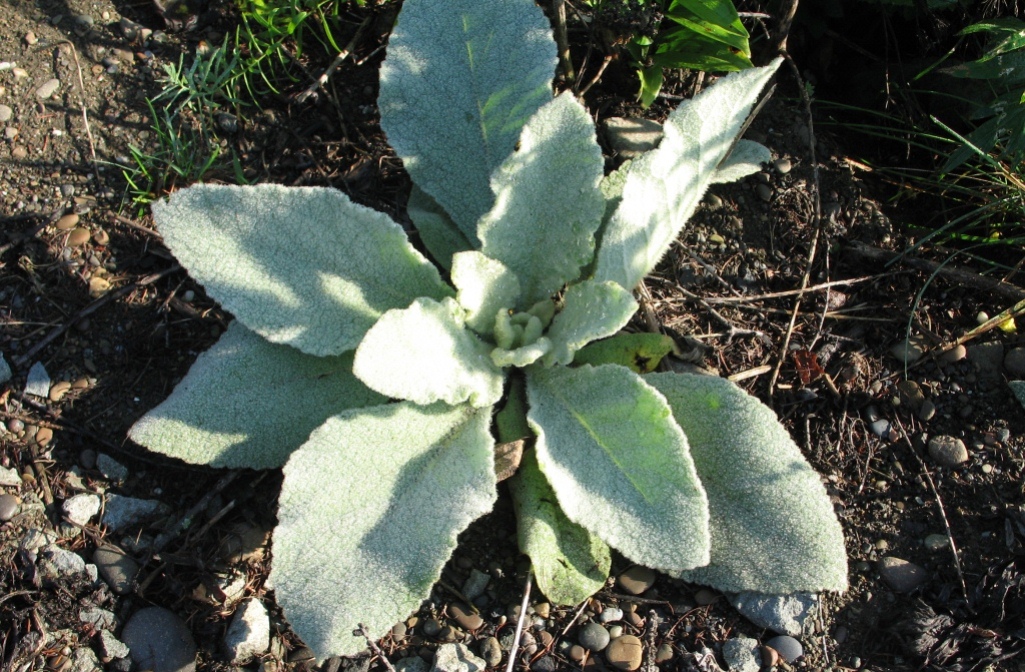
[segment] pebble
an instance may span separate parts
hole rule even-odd
[[[897,593],[909,593],[924,583],[928,579],[926,570],[915,564],[896,557],[888,556],[881,559],[878,564],[878,570],[883,580]]]
[[[110,237],[106,230],[102,229],[98,229],[93,235],[93,240],[97,245],[102,246],[106,246],[110,241]]]
[[[767,202],[771,200],[772,196],[772,188],[768,184],[760,183],[756,187],[756,193],[759,198],[763,201]]]
[[[32,438],[32,444],[38,447],[43,448],[49,445],[53,437],[53,430],[47,427],[39,427]]]
[[[130,654],[130,648],[117,638],[109,631],[103,629],[100,633],[100,643],[101,653],[103,657],[109,660],[127,658]]]
[[[935,415],[937,410],[935,404],[930,400],[926,399],[922,404],[918,412],[918,416],[921,421],[926,422],[932,419]]]
[[[43,572],[48,573],[52,576],[67,576],[86,572],[86,564],[84,559],[76,553],[67,550],[53,544],[43,548],[40,554],[43,560],[44,565],[48,565],[52,572]]]
[[[791,663],[800,658],[803,654],[803,647],[801,643],[793,637],[785,635],[781,635],[771,639],[766,642],[767,646],[775,650],[786,662]]]
[[[901,404],[906,406],[916,413],[920,410],[925,400],[925,396],[921,388],[917,382],[909,380],[901,380],[896,386],[899,400]]]
[[[640,668],[643,655],[643,646],[640,639],[632,635],[625,635],[610,642],[604,656],[611,665],[626,672],[631,672]]]
[[[13,109],[6,105],[0,104],[0,123],[5,123],[11,119],[13,115]]]
[[[88,606],[82,608],[79,612],[79,621],[92,626],[97,629],[106,630],[113,630],[117,625],[117,617],[113,612],[94,606]]]
[[[103,521],[109,532],[121,532],[147,519],[170,512],[170,507],[163,503],[153,499],[139,499],[111,493],[107,498],[107,504],[104,508],[104,516]],[[96,457],[96,466],[99,466],[99,457]]]
[[[623,616],[623,610],[615,607],[606,607],[601,613],[598,620],[602,623],[608,623],[622,620]]]
[[[431,672],[482,672],[487,667],[484,660],[474,655],[466,645],[459,643],[457,644],[444,644],[438,647]]]
[[[42,84],[36,91],[36,96],[41,100],[46,100],[56,93],[59,88],[61,83],[59,79],[55,78],[51,78]]]
[[[928,443],[928,452],[930,456],[938,465],[948,467],[954,467],[967,461],[969,457],[967,450],[963,441],[955,437],[944,435],[932,437]]]
[[[10,494],[2,494],[0,497],[0,522],[6,522],[10,520],[19,513],[21,501],[16,495]]]
[[[96,467],[102,473],[104,477],[113,482],[122,482],[129,476],[129,469],[106,454],[101,453],[97,455]]]
[[[704,203],[711,209],[718,209],[722,207],[724,203],[721,197],[715,194],[709,193],[705,196]]]
[[[454,603],[449,606],[448,613],[462,627],[471,631],[476,630],[482,626],[484,622],[482,617],[478,614],[473,612],[468,606],[462,603]]]
[[[116,594],[126,594],[131,590],[135,577],[139,570],[137,563],[125,554],[121,549],[111,545],[105,545],[97,548],[93,555],[93,562],[97,567],[102,577]]]
[[[778,633],[796,637],[801,635],[807,622],[815,613],[818,602],[817,595],[809,592],[799,592],[788,595],[771,595],[748,591],[740,593],[729,599],[734,608],[754,624]]]
[[[74,213],[73,213],[62,216],[56,223],[56,229],[63,231],[67,231],[75,229],[80,219],[79,215]]]
[[[188,626],[174,613],[161,607],[149,607],[136,612],[127,622],[121,634],[121,640],[130,648],[130,655],[138,669],[154,672],[194,672],[196,668],[196,645]]]
[[[91,237],[91,233],[88,228],[78,227],[71,231],[71,232],[68,236],[66,244],[69,247],[78,247],[83,245],[88,242]]]
[[[434,638],[438,636],[442,629],[442,625],[437,619],[427,619],[422,626],[422,633],[427,637]]]
[[[951,349],[944,352],[938,357],[938,361],[945,363],[954,363],[963,360],[967,355],[967,349],[965,345],[961,344]]]
[[[490,574],[472,568],[469,576],[463,585],[461,593],[468,599],[472,601],[483,595],[491,578]]]
[[[79,456],[79,462],[82,467],[86,469],[92,469],[96,467],[97,453],[92,449],[87,448],[82,450]]]
[[[602,625],[593,622],[585,625],[581,628],[578,634],[577,639],[580,645],[591,651],[598,652],[604,650],[609,644],[611,637],[608,631]]]
[[[634,565],[622,573],[617,578],[617,585],[623,590],[632,595],[639,595],[651,588],[655,584],[656,575],[655,571],[649,568],[638,565]]]
[[[72,656],[70,666],[66,668],[68,672],[93,672],[103,669],[94,651],[88,646],[81,646],[76,648]]]
[[[101,503],[100,497],[94,494],[88,493],[82,493],[65,500],[62,506],[62,511],[65,519],[74,524],[81,526],[87,525],[92,518],[100,511]]]
[[[609,117],[605,123],[605,131],[611,147],[624,159],[632,159],[653,148],[661,141],[663,130],[661,124],[653,120],[642,118]]]
[[[608,628],[610,638],[613,639],[620,637],[624,634],[623,630],[623,626],[619,625],[613,625]]]
[[[702,588],[694,593],[694,599],[697,605],[702,606],[706,606],[712,604],[718,599],[719,595],[717,592],[707,588]]]
[[[0,467],[0,486],[11,487],[18,487],[22,485],[22,480],[20,475],[15,468]],[[16,434],[24,429],[23,423],[19,420],[13,419],[8,421],[7,426],[8,430]],[[16,421],[22,426],[17,430],[12,427]]]
[[[47,398],[51,384],[51,379],[45,368],[41,362],[36,362],[30,369],[26,379],[25,393],[42,398]]]
[[[889,439],[892,428],[891,423],[887,420],[881,418],[870,423],[869,428],[872,433],[884,439]]]
[[[224,642],[234,664],[244,665],[254,657],[263,654],[270,648],[270,622],[267,610],[259,599],[251,598],[240,604],[233,617],[224,638]]]
[[[577,662],[580,662],[584,660],[587,654],[587,650],[583,647],[579,645],[573,645],[569,650],[568,654],[571,659]]]
[[[761,665],[760,647],[757,640],[749,638],[731,638],[723,644],[722,652],[730,672],[759,672]]]
[[[792,163],[789,159],[785,158],[780,158],[773,162],[773,166],[776,171],[782,175],[784,175],[790,172],[792,168]]]
[[[502,650],[498,639],[492,636],[487,638],[482,642],[480,652],[483,659],[488,667],[497,667],[500,663],[502,659]]]
[[[1010,375],[1016,378],[1025,378],[1025,347],[1015,347],[1008,351],[1004,359],[1004,367]]]
[[[656,663],[661,663],[666,662],[672,659],[674,655],[673,647],[667,643],[662,643],[656,651],[655,660]]]
[[[949,541],[947,536],[938,534],[931,534],[926,536],[923,542],[925,548],[931,552],[936,552],[948,547]]]
[[[48,396],[51,401],[56,402],[60,401],[71,388],[71,383],[67,381],[59,381],[51,386]]]
[[[921,342],[913,337],[911,339],[894,345],[890,350],[891,355],[900,361],[906,364],[914,362],[920,359],[924,353]]]

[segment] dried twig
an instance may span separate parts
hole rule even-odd
[[[32,213],[26,218],[33,217],[45,217],[45,221],[35,226],[27,232],[15,233],[10,234],[11,241],[1,246],[0,247],[0,255],[4,254],[18,244],[26,240],[33,238],[49,225],[55,223],[61,216],[63,209],[58,209],[48,215],[44,215],[40,213]],[[14,218],[8,218],[2,221],[9,221]]]
[[[25,353],[12,361],[16,369],[24,366],[40,351],[59,336],[65,332],[70,326],[89,315],[108,303],[129,293],[140,287],[150,285],[165,276],[181,270],[180,266],[176,264],[166,269],[143,278],[131,284],[110,292],[95,300],[66,321],[54,329]]]
[[[82,74],[82,70],[75,46],[70,40],[62,40],[56,44],[66,44],[70,47],[76,67],[79,86],[80,104],[80,108],[91,156],[91,160],[95,177],[98,185],[102,183],[100,177],[98,164],[96,156],[95,145],[89,122],[85,97],[85,88]]]
[[[948,540],[966,607],[970,612],[974,613],[971,606],[957,548],[942,500],[929,471],[927,466],[912,444],[902,423],[898,417],[894,417],[894,421],[900,429],[901,436],[909,450],[913,454],[919,465],[921,471],[928,484],[935,501],[947,535]]]
[[[576,77],[570,53],[566,20],[566,0],[552,0],[555,26],[554,35],[558,48],[560,64],[567,84],[572,84]]]
[[[129,218],[114,213],[110,213],[109,216],[111,220],[125,225],[159,239],[162,238],[161,234],[150,228],[142,225]]]
[[[514,637],[513,643],[510,649],[509,658],[505,672],[513,672],[515,665],[516,657],[521,639],[529,601],[532,585],[532,573],[528,571],[525,583],[524,592]]]
[[[613,56],[610,54],[606,54],[595,75],[585,86],[581,88],[577,94],[577,96],[582,98],[589,90],[593,86],[600,80],[609,64],[613,60]]]
[[[331,63],[320,76],[306,89],[295,97],[296,102],[303,103],[307,100],[315,95],[318,90],[324,87],[333,73],[350,54],[355,48],[364,30],[370,24],[371,16],[367,16],[360,25],[355,34],[343,50],[339,52]]]
[[[367,629],[363,623],[359,623],[357,628],[353,633],[354,636],[363,636],[371,649],[379,658],[386,669],[390,672],[397,672],[386,656],[369,634]]]
[[[818,284],[802,289],[789,290],[753,295],[722,297],[706,297],[705,301],[715,304],[728,303],[746,303],[787,297],[825,290],[838,286],[848,286],[876,280],[893,275],[894,271],[874,275],[848,279],[835,280]]]

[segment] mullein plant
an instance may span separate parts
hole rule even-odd
[[[607,177],[591,116],[571,94],[552,95],[557,52],[545,16],[531,0],[405,0],[380,73],[379,109],[384,130],[415,184],[408,210],[427,258],[396,222],[330,188],[195,185],[153,206],[154,219],[172,253],[236,319],[212,348],[200,356],[170,397],[131,427],[130,438],[152,450],[193,463],[227,468],[284,469],[270,582],[290,624],[319,657],[354,654],[366,645],[356,626],[377,638],[420,607],[469,523],[491,510],[496,500],[495,447],[524,438],[529,446],[511,483],[522,549],[530,556],[540,589],[555,603],[577,603],[602,588],[610,568],[610,547],[636,563],[726,591],[781,593],[846,589],[844,538],[824,487],[771,410],[729,382],[710,376],[649,372],[666,350],[646,337],[621,332],[639,306],[631,292],[666,253],[710,184],[743,178],[770,157],[765,147],[736,137],[779,62],[730,75],[669,115],[662,144]]]

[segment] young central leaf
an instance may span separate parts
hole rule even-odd
[[[361,622],[374,640],[418,608],[440,576],[443,565],[456,547],[456,537],[475,519],[491,509],[497,497],[488,412],[441,404],[425,407],[400,402],[337,415],[318,428],[286,464],[274,541],[274,562],[271,578],[279,602],[293,627],[321,659],[330,655],[354,655],[366,647],[365,639],[352,633]]]
[[[336,189],[311,187],[293,188],[263,183],[256,186],[195,185],[153,205],[154,218],[167,246],[195,280],[247,327],[271,341],[291,345],[311,355],[328,356],[354,349],[364,334],[385,310],[407,306],[416,297],[426,296],[439,299],[452,294],[435,267],[411,246],[402,228],[384,214],[356,204]]]
[[[471,243],[477,244],[476,221],[491,208],[494,198],[488,184],[492,172],[513,150],[525,121],[551,98],[551,84],[556,63],[556,51],[547,19],[531,0],[505,0],[496,3],[477,0],[405,0],[399,21],[390,36],[387,56],[381,68],[378,104],[381,114],[381,125],[414,182],[437,201],[450,215]]]
[[[524,128],[519,147],[495,172],[491,184],[496,196],[494,207],[481,220],[478,229],[484,253],[506,265],[519,279],[522,290],[521,306],[526,307],[551,296],[580,275],[581,268],[593,259],[594,238],[604,211],[604,199],[599,189],[603,174],[603,158],[595,137],[594,124],[584,107],[567,91],[537,111]]]
[[[490,361],[490,348],[465,327],[462,308],[451,298],[440,302],[429,299],[417,299],[408,309],[387,311],[370,330],[356,351],[352,372],[370,388],[385,395],[426,405],[439,400],[454,405],[467,401],[478,407],[489,406],[501,399],[504,374]]]
[[[665,571],[682,571],[706,564],[709,559],[708,501],[695,471],[684,434],[673,419],[665,399],[630,370],[617,365],[527,369],[528,419],[537,436],[536,448],[538,461],[568,518],[587,529],[634,562]]]

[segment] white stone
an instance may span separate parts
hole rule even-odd
[[[262,654],[268,650],[270,643],[270,626],[269,617],[266,609],[258,599],[252,598],[242,603],[235,613],[224,639],[227,648],[234,664],[243,664],[251,660],[254,656]]]
[[[0,467],[0,486],[11,487],[17,487],[22,485],[22,479],[16,469],[10,468]]]
[[[726,641],[723,646],[723,656],[731,672],[759,672],[761,665],[760,647],[757,640],[748,638],[733,638]]]
[[[157,500],[149,500],[136,498],[110,493],[107,497],[102,521],[109,531],[121,531],[145,520],[162,514],[168,511],[169,507]]]
[[[101,505],[100,497],[94,494],[86,493],[82,493],[74,496],[66,500],[62,506],[62,510],[65,518],[72,523],[81,526],[87,525],[92,518],[100,511]]]
[[[25,389],[25,393],[36,397],[47,398],[49,394],[49,390],[51,386],[51,379],[44,366],[41,362],[36,362],[29,370],[27,377]]]
[[[779,633],[796,637],[801,636],[806,621],[814,614],[818,604],[818,598],[814,593],[800,592],[789,595],[771,595],[754,592],[743,592],[730,598],[731,604],[743,615],[755,624]]]
[[[486,665],[485,661],[473,654],[466,645],[460,643],[456,644],[443,644],[436,650],[434,664],[430,672],[484,672]]]

